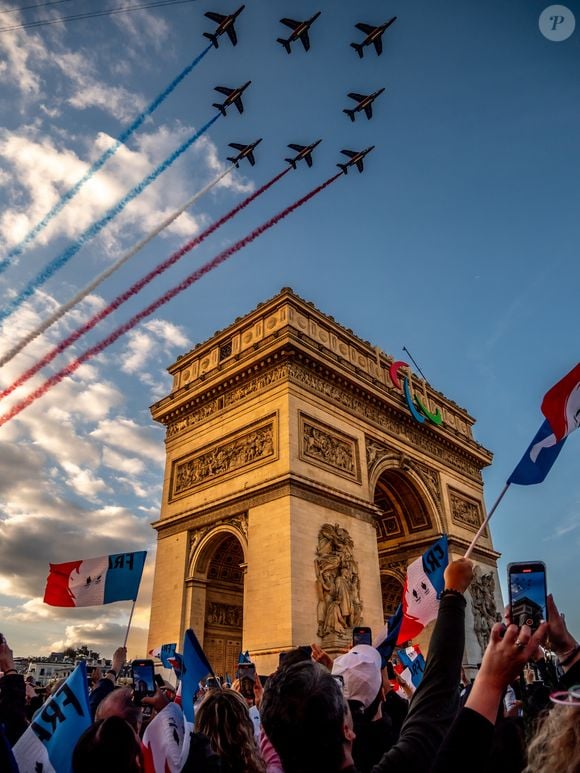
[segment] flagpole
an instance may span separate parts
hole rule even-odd
[[[476,534],[473,538],[463,558],[469,558],[474,548],[476,543],[483,533],[493,514],[510,486],[509,482],[505,484],[505,485],[487,516],[481,525]]]
[[[128,637],[132,621],[134,611],[136,603],[136,599],[132,600],[132,605],[129,618],[126,632],[124,640],[123,647],[126,648],[127,644]]]

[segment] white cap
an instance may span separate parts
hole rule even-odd
[[[351,649],[348,653],[338,656],[333,663],[332,674],[342,676],[344,680],[344,697],[348,700],[355,700],[361,702],[366,710],[376,698],[382,685],[381,668],[381,657],[379,653],[374,647],[364,644],[359,644]]]

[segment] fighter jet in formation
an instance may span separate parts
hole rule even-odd
[[[310,42],[308,32],[310,27],[316,19],[320,16],[321,12],[319,11],[308,20],[302,21],[296,21],[288,18],[284,18],[279,21],[293,30],[290,36],[287,40],[281,38],[277,38],[277,42],[281,43],[289,55],[291,51],[290,43],[301,40],[305,50],[308,51],[310,48]]]
[[[240,113],[244,110],[241,96],[245,89],[250,85],[251,81],[248,81],[241,87],[234,89],[222,86],[215,87],[215,90],[227,96],[223,104],[213,103],[213,106],[220,110],[221,113],[225,116],[227,107],[234,103]]]
[[[361,174],[363,170],[363,160],[366,155],[373,150],[375,146],[370,146],[364,150],[357,152],[346,149],[341,150],[341,153],[349,157],[351,159],[344,164],[337,163],[337,165],[345,175],[348,171],[348,167],[355,165]]]
[[[238,155],[235,157],[228,157],[227,160],[234,164],[238,169],[240,160],[245,158],[249,161],[250,165],[255,166],[255,160],[253,152],[255,148],[262,140],[262,138],[260,138],[253,143],[245,145],[237,143],[229,143],[229,146],[239,151]]]
[[[210,39],[214,47],[218,48],[218,37],[227,32],[230,42],[235,46],[237,43],[237,37],[234,26],[234,23],[239,14],[244,10],[245,5],[242,5],[237,11],[229,15],[223,15],[209,11],[205,13],[205,16],[218,24],[217,28],[213,34],[207,32],[202,34],[207,38]]]
[[[369,95],[363,95],[356,93],[349,93],[348,97],[357,101],[358,104],[352,109],[343,109],[343,112],[347,114],[354,123],[355,119],[355,113],[364,110],[368,120],[370,120],[372,116],[372,104],[377,97],[384,92],[385,88],[382,88]]]
[[[293,169],[297,169],[297,162],[301,160],[305,160],[308,166],[311,167],[313,163],[312,158],[312,151],[319,145],[322,140],[321,139],[309,145],[305,146],[297,144],[289,144],[288,147],[293,150],[297,151],[297,155],[293,158],[287,158],[284,160],[291,165]]]
[[[371,44],[374,44],[377,54],[380,55],[383,49],[382,42],[382,36],[386,29],[396,21],[397,17],[395,16],[383,24],[375,27],[364,23],[358,23],[354,26],[366,35],[365,39],[359,44],[354,42],[350,44],[357,52],[360,58],[363,58],[363,48]]]

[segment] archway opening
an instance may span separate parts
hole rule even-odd
[[[238,539],[233,534],[227,534],[217,541],[207,565],[206,601],[204,631],[204,649],[216,674],[222,676],[227,673],[233,678],[242,646],[243,616],[243,586],[244,574],[243,570],[244,558],[242,547]]]

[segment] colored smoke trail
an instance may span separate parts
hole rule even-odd
[[[55,323],[93,291],[106,279],[133,257],[151,241],[210,190],[235,168],[232,164],[201,190],[191,197],[173,213],[165,219],[154,229],[117,260],[77,293],[74,297],[57,308],[53,314],[31,331],[0,358],[0,367],[6,364],[24,349],[27,345],[45,332]],[[0,392],[0,399],[4,395]]]
[[[72,375],[85,362],[101,353],[123,335],[166,303],[224,262],[315,196],[343,175],[339,172],[258,227],[248,235],[224,250],[191,274],[174,287],[114,331],[108,336],[82,354],[44,382],[42,385],[0,417],[0,427],[8,422],[68,376]]]
[[[135,283],[127,290],[118,296],[107,306],[97,313],[58,344],[20,376],[9,386],[0,392],[0,399],[3,399],[28,380],[76,341],[130,298],[135,295],[152,280],[161,274],[242,210],[271,187],[289,171],[289,166],[270,180],[198,235],[181,247],[168,258]]]
[[[12,248],[0,263],[0,274],[10,266],[14,259],[22,254],[26,248],[49,224],[63,209],[67,203],[73,199],[86,182],[90,180],[104,165],[108,159],[114,155],[121,145],[125,143],[165,100],[205,56],[212,47],[211,42],[180,74],[161,92],[151,104],[137,116],[127,129],[120,134],[111,147],[104,152],[91,166],[83,176],[67,191],[63,194],[59,200],[45,216],[31,229],[21,242]]]
[[[215,116],[177,148],[170,156],[133,188],[95,223],[84,231],[71,246],[66,249],[61,255],[55,258],[15,297],[0,310],[0,322],[7,318],[26,300],[61,268],[65,266],[72,257],[77,254],[86,243],[99,234],[101,230],[123,211],[128,204],[138,196],[179,158],[200,137],[206,132],[220,116],[219,112]]]

